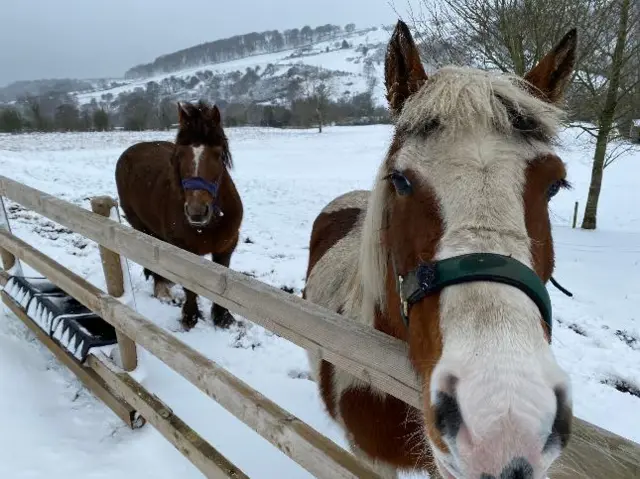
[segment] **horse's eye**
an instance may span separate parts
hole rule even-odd
[[[566,180],[559,180],[555,182],[549,187],[547,194],[547,196],[549,200],[555,196],[559,191],[562,188],[566,187]]]
[[[403,196],[408,195],[412,193],[412,186],[408,179],[401,173],[397,171],[393,171],[393,172],[389,174],[387,178],[391,180],[395,189],[398,194]]]

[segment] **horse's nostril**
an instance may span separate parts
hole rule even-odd
[[[570,406],[565,389],[559,387],[555,389],[556,401],[556,414],[552,428],[552,430],[543,448],[543,453],[554,447],[565,448],[569,440],[571,432],[571,427],[573,415],[571,406]]]
[[[500,475],[499,479],[533,479],[534,475],[534,471],[532,466],[526,459],[522,458],[516,458],[509,464],[504,468]]]
[[[434,405],[435,413],[435,424],[440,434],[450,439],[455,439],[460,429],[463,424],[463,420],[457,400],[455,397],[455,389],[450,392],[438,392],[436,398]]]

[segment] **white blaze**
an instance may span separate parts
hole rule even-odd
[[[194,168],[193,176],[198,176],[199,164],[201,158],[204,150],[204,146],[200,145],[202,146],[192,147],[193,152],[193,156]]]

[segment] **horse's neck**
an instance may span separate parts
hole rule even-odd
[[[171,171],[168,177],[168,183],[169,193],[166,198],[161,199],[162,206],[168,213],[165,217],[169,218],[171,224],[169,229],[188,226],[188,224],[184,215],[184,200],[185,202],[184,192],[182,188],[182,180],[172,162],[171,165]],[[176,199],[173,201],[170,199]]]

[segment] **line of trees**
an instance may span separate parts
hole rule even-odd
[[[353,33],[356,28],[355,24],[351,23],[344,27],[328,24],[313,28],[307,25],[300,29],[296,28],[283,31],[273,30],[261,32],[254,32],[205,43],[158,57],[151,63],[138,65],[128,70],[125,74],[125,78],[132,79],[147,78],[156,74],[174,72],[182,69],[201,65],[235,60],[256,54],[271,53],[324,41],[335,39],[340,35]]]
[[[414,19],[414,25],[419,34],[424,56],[434,66],[450,63],[466,64],[523,75],[571,28],[577,28],[579,33],[579,51],[574,79],[566,99],[573,124],[593,137],[595,144],[591,179],[585,212],[581,227],[585,229],[595,229],[597,225],[597,213],[604,172],[619,156],[626,137],[630,135],[632,120],[640,117],[640,2],[633,0],[484,0],[422,0],[424,15]]]
[[[23,113],[15,107],[6,107],[0,108],[0,132],[5,133],[16,133],[33,131],[46,132],[59,131],[63,132],[74,131],[106,131],[110,129],[110,118],[108,113],[103,109],[98,109],[90,113],[86,110],[81,112],[72,104],[60,105],[53,117],[44,116],[36,114],[36,116]]]
[[[171,129],[178,122],[175,98],[154,96],[147,90],[140,90],[122,95],[110,102],[94,101],[80,108],[70,98],[59,96],[60,103],[52,103],[49,97],[31,97],[21,100],[17,105],[0,108],[0,132],[9,133],[32,132],[104,131],[116,128],[133,131]],[[317,127],[321,133],[324,125],[330,124],[345,125],[387,123],[389,118],[386,108],[374,105],[372,90],[351,96],[344,95],[341,99],[332,99],[331,88],[324,83],[312,82],[304,87],[296,86],[296,94],[276,105],[256,102],[218,101],[226,126],[262,126],[282,128],[291,127]]]
[[[44,95],[22,97],[12,105],[0,106],[0,132],[11,133],[34,131],[46,132],[53,131],[104,131],[109,129],[111,125],[111,119],[109,113],[95,101],[79,107],[75,98],[66,93],[52,92]]]
[[[386,108],[375,105],[370,94],[366,92],[347,98],[333,100],[323,94],[320,90],[317,94],[295,100],[289,105],[272,105],[229,103],[222,107],[225,124],[229,126],[260,126],[282,128],[318,128],[320,133],[325,125],[360,125],[390,123],[390,118]]]

